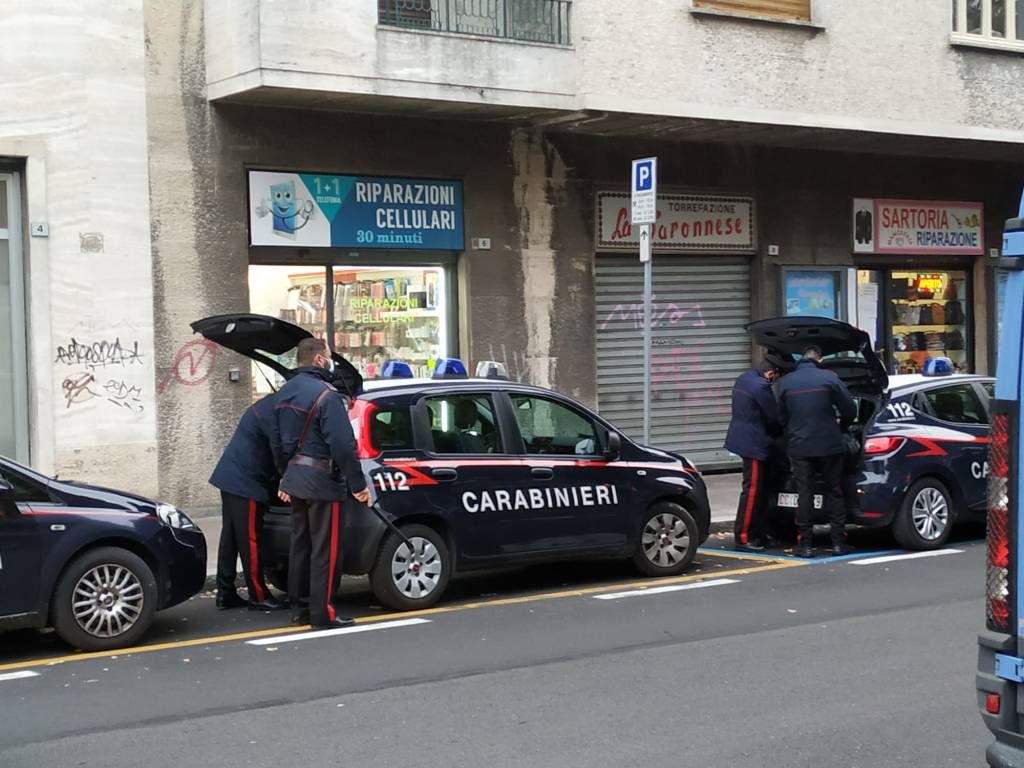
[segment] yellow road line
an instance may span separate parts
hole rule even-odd
[[[436,607],[422,610],[366,616],[355,619],[357,623],[373,623],[404,618],[439,615],[489,607],[518,605],[527,603],[584,596],[616,591],[647,588],[806,566],[808,563],[793,561],[764,561],[765,565],[661,579],[654,579],[506,598]],[[75,661],[128,656],[159,651],[173,650],[296,633],[302,629],[288,626],[246,632],[138,646],[110,651],[80,653],[50,658],[45,658],[0,664],[0,672],[38,667],[52,666]]]

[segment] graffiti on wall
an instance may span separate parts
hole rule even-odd
[[[692,327],[706,327],[701,305],[697,304],[684,308],[675,303],[658,303],[656,295],[652,299],[652,328],[674,327],[686,324]],[[618,321],[631,321],[634,330],[643,330],[643,303],[634,303],[632,304],[618,304],[606,315],[598,330],[606,331],[611,323]]]
[[[82,342],[72,336],[66,344],[57,346],[55,365],[69,367],[75,369],[65,375],[62,384],[62,392],[66,410],[92,402],[111,405],[128,414],[141,414],[145,411],[142,386],[130,381],[130,371],[119,372],[139,366],[144,371],[143,358],[138,341],[123,341],[118,337],[88,342]]]
[[[213,373],[216,362],[219,346],[215,343],[205,339],[194,339],[186,342],[179,348],[174,357],[170,370],[159,383],[157,390],[158,395],[163,395],[171,384],[176,384],[187,387],[197,386],[207,381]]]

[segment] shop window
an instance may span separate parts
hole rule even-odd
[[[389,359],[402,360],[410,364],[416,377],[429,377],[437,359],[447,353],[447,322],[444,273],[440,268],[359,268],[333,267],[335,319],[335,349],[353,363],[366,378],[378,377],[384,362]]]
[[[430,418],[434,452],[440,454],[460,454],[473,455],[503,453],[504,448],[496,418],[492,399],[485,395],[461,395],[429,398],[425,402]]]
[[[985,45],[989,44],[994,47],[1024,49],[1024,0],[952,0],[953,22],[953,42]]]
[[[983,424],[987,423],[986,415],[983,407],[971,384],[961,384],[927,391],[926,395],[935,417],[943,421],[960,424]]]
[[[370,425],[370,440],[372,445],[381,451],[398,450],[414,450],[414,442],[411,418],[408,408],[402,408],[374,411]]]
[[[834,319],[844,319],[844,299],[843,282],[844,272],[840,270],[800,270],[786,269],[784,279],[785,316],[813,316]]]
[[[593,423],[582,415],[564,405],[544,398],[513,395],[512,402],[527,454],[538,455],[566,455],[591,456],[598,454],[598,442]]]
[[[746,15],[760,16],[773,19],[807,21],[811,21],[811,0],[693,0],[693,7],[697,9],[710,9]]]
[[[417,377],[429,376],[437,359],[447,354],[448,319],[444,268],[438,267],[311,267],[268,265],[254,265],[249,268],[250,311],[286,320],[310,331],[317,338],[329,339],[333,333],[333,348],[351,362],[366,379],[378,377],[385,361],[393,358],[408,362]],[[254,396],[261,397],[284,383],[282,377],[254,362],[253,382]],[[294,350],[275,358],[286,367],[295,367]]]
[[[892,332],[891,341],[892,363],[888,366],[893,373],[919,373],[926,359],[933,357],[949,357],[959,371],[967,372],[968,350],[967,278],[965,272],[910,272],[894,271],[889,273],[889,314]]]

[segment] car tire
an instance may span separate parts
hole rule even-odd
[[[654,577],[673,576],[684,572],[693,560],[700,541],[699,530],[691,514],[684,507],[672,502],[659,502],[650,507],[645,515],[632,559],[634,566],[643,574]]]
[[[100,651],[129,646],[137,642],[149,628],[157,608],[158,590],[154,574],[146,562],[130,551],[117,547],[99,547],[79,555],[64,569],[54,593],[52,613],[54,626],[59,636],[70,645],[84,651]]]
[[[899,544],[906,549],[922,551],[938,549],[948,541],[955,521],[956,515],[951,495],[945,485],[935,478],[923,478],[912,485],[908,491],[892,524],[893,534]]]
[[[451,555],[443,537],[436,531],[428,526],[414,524],[401,527],[402,532],[414,544],[415,552],[411,559],[409,547],[393,530],[385,537],[378,552],[377,559],[370,573],[370,583],[375,596],[386,607],[400,611],[408,611],[428,608],[437,603],[447,588],[453,569]]]

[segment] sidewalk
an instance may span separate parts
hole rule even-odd
[[[737,473],[706,475],[705,479],[708,489],[711,508],[711,523],[732,522],[735,518],[740,488],[741,475]],[[208,550],[208,575],[216,574],[217,548],[222,525],[219,509],[208,507],[196,509],[192,517],[205,534]]]

